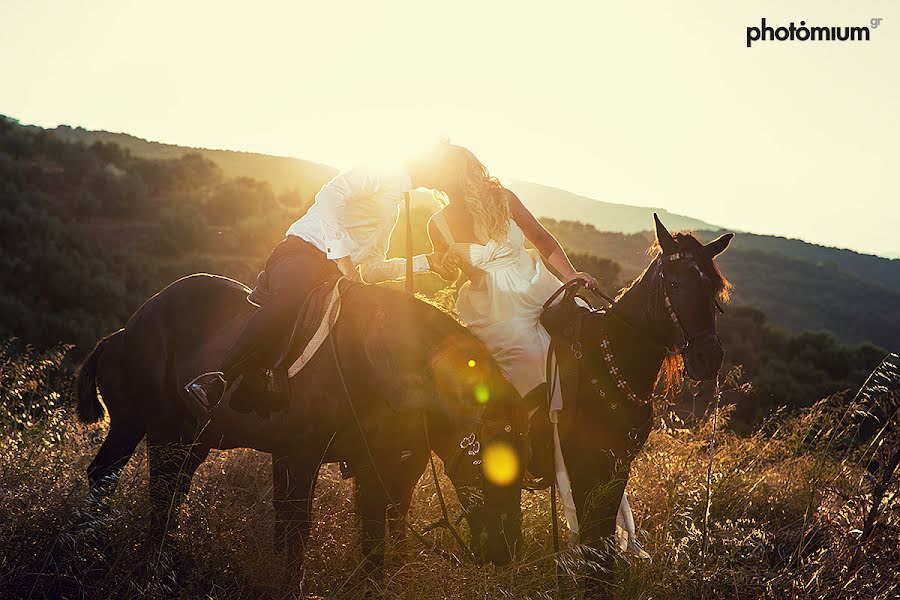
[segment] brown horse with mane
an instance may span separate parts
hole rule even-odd
[[[211,449],[252,448],[272,454],[277,543],[300,561],[310,533],[312,499],[319,469],[322,463],[346,461],[354,466],[365,573],[377,578],[383,565],[385,528],[401,538],[412,492],[433,451],[444,461],[444,469],[455,487],[472,535],[471,549],[476,558],[502,564],[512,559],[520,534],[520,478],[507,485],[496,484],[483,475],[482,455],[489,446],[503,443],[515,450],[523,466],[527,458],[527,416],[517,392],[503,376],[486,348],[451,316],[402,292],[357,284],[344,293],[342,313],[328,340],[290,383],[293,397],[288,407],[267,417],[234,411],[225,397],[202,419],[194,415],[182,387],[196,375],[215,368],[254,308],[246,300],[249,289],[234,280],[208,275],[193,275],[175,282],[147,301],[129,320],[124,328],[100,341],[82,365],[77,380],[79,416],[86,423],[102,419],[98,387],[110,418],[108,436],[88,469],[89,499],[99,502],[114,490],[117,476],[141,440],[146,436],[150,479],[151,537],[162,547],[177,520],[178,509],[194,473]]]
[[[653,260],[641,275],[619,295],[611,307],[601,312],[575,305],[573,292],[545,313],[545,323],[553,338],[564,402],[559,424],[560,444],[571,481],[579,525],[580,541],[589,561],[586,582],[587,598],[614,598],[613,569],[615,558],[614,534],[617,512],[626,486],[632,461],[647,439],[652,425],[652,397],[657,384],[662,378],[667,389],[683,370],[694,380],[715,379],[725,356],[716,331],[717,297],[726,301],[730,285],[714,263],[714,257],[726,249],[734,235],[729,233],[705,245],[691,234],[671,234],[654,214],[657,238]],[[553,477],[553,451],[546,411],[538,411],[531,417],[534,446],[530,471],[545,477]]]

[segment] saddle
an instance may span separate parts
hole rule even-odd
[[[593,310],[577,302],[580,283],[570,282],[560,288],[545,302],[540,320],[551,339],[547,363],[546,376],[548,382],[547,411],[555,381],[559,381],[561,393],[565,403],[565,409],[558,412],[560,438],[565,438],[571,427],[576,411],[579,383],[579,362],[583,356],[583,350],[581,346],[581,327],[583,319]],[[561,293],[563,298],[554,304]]]
[[[293,321],[285,323],[285,334],[276,341],[273,354],[276,358],[263,377],[263,391],[282,398],[282,406],[290,402],[290,390],[289,379],[302,369],[316,353],[329,334],[337,319],[340,309],[340,298],[355,283],[340,275],[335,275],[322,281],[310,291],[299,310],[292,315]],[[236,388],[230,403],[235,410],[246,412],[252,410],[267,412],[276,407],[259,405],[256,393],[240,394]],[[268,274],[264,271],[257,276],[257,284],[247,297],[248,302],[261,307],[274,296],[268,285]]]

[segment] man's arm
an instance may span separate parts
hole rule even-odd
[[[454,281],[460,273],[455,265],[446,264],[448,246],[446,242],[437,230],[432,218],[428,220],[427,231],[434,251],[429,254],[421,254],[413,257],[413,270],[414,274],[429,272],[434,272],[447,281]],[[374,250],[369,258],[360,265],[360,269],[364,282],[371,283],[401,279],[405,277],[406,271],[406,258],[400,258],[386,259],[384,255]]]
[[[384,281],[402,279],[406,273],[406,258],[385,259],[383,255],[379,256],[376,251],[360,265],[362,279],[367,283],[373,284]],[[428,272],[430,268],[428,255],[422,254],[413,257],[413,270],[415,274]]]
[[[362,194],[371,194],[377,192],[378,186],[377,180],[358,169],[353,169],[339,174],[320,189],[315,198],[315,202],[320,208],[327,258],[337,261],[340,268],[342,264],[352,264],[347,260],[340,260],[351,256],[359,247],[348,234],[344,216],[345,208],[354,196]]]

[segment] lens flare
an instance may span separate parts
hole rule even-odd
[[[490,389],[486,384],[482,383],[477,383],[474,387],[473,393],[476,401],[482,404],[486,404],[490,399]]]
[[[502,486],[509,485],[514,482],[519,475],[519,460],[515,451],[510,445],[503,442],[497,442],[487,446],[483,453],[483,471],[486,478],[495,485]]]
[[[467,367],[473,368],[475,367],[477,363],[476,362],[474,359],[469,359],[467,365],[469,366]]]

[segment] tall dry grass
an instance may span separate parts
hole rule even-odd
[[[621,558],[617,574],[621,598],[896,598],[900,592],[897,569],[900,564],[900,486],[896,472],[884,478],[898,430],[896,412],[884,414],[875,423],[860,416],[900,403],[889,382],[862,398],[831,397],[798,414],[774,414],[750,436],[738,437],[726,429],[730,410],[725,406],[719,416],[710,492],[709,549],[701,563],[702,525],[706,499],[706,470],[713,419],[705,417],[687,425],[664,413],[633,468],[628,488],[641,540],[653,562]],[[83,427],[60,402],[66,391],[61,352],[13,354],[7,346],[0,350],[0,427],[0,596],[7,598],[117,598],[152,597],[167,589],[184,598],[246,599],[291,597],[301,587],[296,567],[270,550],[274,520],[269,456],[247,450],[215,452],[198,470],[177,531],[179,579],[159,581],[159,570],[152,567],[156,553],[144,542],[148,517],[146,462],[142,445],[122,474],[118,490],[103,510],[84,506],[85,470],[104,436],[105,425]],[[388,566],[382,593],[395,598],[563,598],[578,593],[567,573],[579,573],[584,560],[576,547],[555,559],[550,538],[549,501],[546,492],[525,492],[522,559],[507,568],[456,566],[426,553],[411,537],[402,548],[388,547]],[[351,484],[328,465],[320,475],[304,591],[314,598],[357,598],[362,593]],[[411,520],[419,528],[439,516],[434,485],[424,476],[415,491]],[[453,541],[436,532],[435,541],[452,552]],[[873,517],[873,499],[881,495]]]

